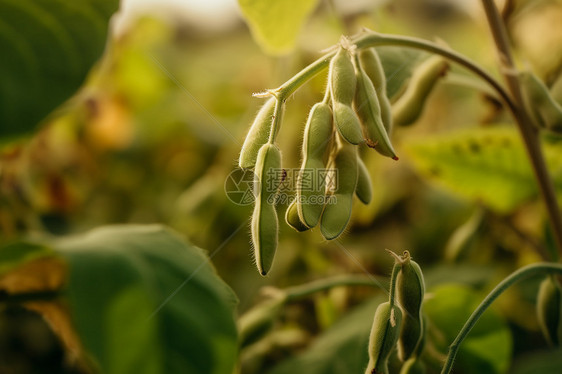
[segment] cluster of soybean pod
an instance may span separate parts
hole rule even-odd
[[[400,374],[406,374],[425,373],[424,363],[419,359],[425,344],[425,324],[422,309],[425,290],[424,278],[420,267],[411,257],[407,250],[400,257],[393,252],[387,251],[395,257],[395,263],[392,274],[388,302],[382,303],[376,309],[370,335],[369,346],[369,361],[365,374],[376,374],[388,373],[388,361],[394,350],[398,347],[398,357],[403,363]]]
[[[297,231],[304,231],[319,225],[321,233],[325,239],[332,240],[340,236],[348,225],[351,216],[354,193],[364,205],[370,202],[373,194],[371,181],[367,168],[359,156],[358,145],[363,143],[385,156],[398,160],[389,137],[393,124],[407,125],[414,122],[421,112],[425,98],[437,80],[448,68],[447,62],[441,58],[431,58],[414,72],[411,83],[392,108],[386,93],[386,79],[381,62],[375,49],[369,48],[356,51],[346,38],[342,38],[337,51],[330,62],[327,87],[323,101],[315,104],[310,110],[305,127],[302,148],[302,164],[296,183],[296,197],[286,211],[286,222]],[[254,187],[255,204],[251,225],[251,234],[255,260],[260,274],[266,275],[270,270],[277,247],[279,226],[275,198],[283,177],[281,166],[281,152],[274,142],[281,123],[285,103],[277,97],[275,90],[266,93],[270,97],[258,112],[245,140],[239,158],[239,166],[244,169],[254,169],[255,180]],[[304,172],[308,173],[307,183],[314,188],[303,188]],[[328,175],[321,175],[314,171],[325,169]]]

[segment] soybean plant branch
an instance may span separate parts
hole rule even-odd
[[[360,275],[347,275],[345,276],[340,276],[316,281],[303,285],[291,287],[283,290],[287,296],[287,301],[294,301],[306,297],[315,293],[331,289],[336,287],[349,286],[364,286],[380,288],[380,284],[378,282],[374,282],[371,277]]]
[[[456,52],[431,42],[416,38],[401,36],[382,34],[369,31],[352,38],[352,43],[359,49],[380,46],[394,46],[410,48],[422,50],[440,55],[462,66],[471,71],[488,83],[512,111],[517,110],[510,96],[498,82],[482,68],[477,64],[464,56]],[[290,79],[281,86],[274,90],[280,99],[286,99],[307,81],[328,67],[331,58],[335,55],[336,51],[334,50],[313,62]]]
[[[503,74],[516,105],[512,110],[513,115],[517,124],[527,150],[542,195],[544,200],[558,248],[558,253],[562,253],[562,217],[559,208],[553,184],[548,172],[541,149],[539,136],[537,131],[524,108],[522,96],[516,71],[511,53],[508,39],[504,24],[493,0],[482,0],[483,5],[499,56]]]
[[[450,346],[446,362],[440,374],[448,374],[452,368],[454,360],[461,344],[482,315],[493,302],[505,291],[511,286],[516,283],[538,274],[544,274],[555,273],[562,274],[562,264],[546,263],[536,263],[519,269],[501,281],[485,298],[468,319],[453,342]]]

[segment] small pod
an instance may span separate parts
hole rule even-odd
[[[256,264],[260,274],[265,276],[270,270],[277,247],[279,226],[277,214],[275,207],[275,197],[282,179],[281,158],[281,154],[279,148],[273,144],[266,143],[259,150],[256,163],[254,187],[255,189],[255,205],[252,217],[251,226],[251,234]]]
[[[334,161],[334,167],[337,172],[334,175],[336,186],[334,193],[327,196],[327,201],[323,211],[320,224],[321,232],[324,238],[328,240],[334,239],[341,235],[347,226],[351,216],[353,195],[354,195],[356,188],[358,176],[357,151],[356,146],[354,146],[342,141],[336,153]]]
[[[530,71],[520,72],[519,80],[524,103],[527,110],[533,120],[539,127],[543,127],[555,132],[562,132],[562,106],[555,101],[548,89],[540,79]]]
[[[315,227],[319,220],[324,207],[325,183],[323,179],[325,166],[323,161],[327,150],[332,143],[333,133],[332,116],[332,112],[328,104],[324,103],[317,103],[312,108],[309,114],[304,134],[302,150],[303,161],[297,179],[296,189],[297,195],[297,205],[300,221],[309,227]]]
[[[398,345],[398,356],[403,361],[407,360],[415,354],[424,337],[425,332],[422,312],[422,308],[425,290],[425,284],[422,271],[418,264],[412,260],[408,251],[404,251],[403,255],[399,257],[393,254],[397,262],[401,267],[397,275],[396,284],[397,299],[399,304],[404,309],[405,317],[403,323],[403,327]]]
[[[405,362],[404,363],[401,368],[400,373],[401,374],[424,374],[426,373],[426,369],[424,363],[416,357],[412,357]]]
[[[356,195],[363,204],[367,205],[371,202],[373,195],[373,191],[371,179],[369,172],[365,164],[358,155],[357,157],[358,169],[358,177],[356,189],[355,191]]]
[[[359,119],[351,107],[355,95],[356,85],[356,80],[354,66],[348,51],[341,46],[336,54],[332,59],[330,63],[328,81],[332,102],[334,123],[336,128],[342,137],[351,144],[358,144],[363,141]]]
[[[355,94],[356,84],[355,70],[349,51],[340,46],[336,54],[330,62],[329,71],[329,85],[333,101],[351,106]]]
[[[370,334],[369,345],[369,362],[365,374],[388,374],[388,360],[395,347],[398,340],[401,328],[402,312],[398,306],[391,306],[390,302],[386,302],[379,305],[375,313],[373,323]]]
[[[559,346],[562,339],[562,293],[561,288],[557,280],[551,276],[547,276],[540,284],[536,305],[538,322],[542,332],[548,343],[552,346]]]
[[[268,141],[271,129],[272,129],[273,118],[276,102],[276,98],[271,96],[263,105],[258,112],[249,130],[242,147],[239,158],[239,164],[240,168],[253,168],[255,165],[259,149]]]
[[[362,133],[360,120],[350,105],[344,104],[339,102],[333,101],[332,105],[333,107],[333,117],[335,126],[339,133],[348,143],[356,145],[364,141],[364,138]]]
[[[368,48],[360,51],[359,54],[359,63],[366,73],[375,87],[376,93],[380,106],[381,116],[383,124],[388,134],[390,134],[392,127],[392,114],[390,101],[386,94],[386,78],[383,67],[377,52],[374,48]]]
[[[357,69],[356,73],[357,79],[357,88],[354,103],[354,107],[361,122],[363,133],[367,145],[383,155],[393,159],[398,160],[382,121],[380,105],[373,84],[357,60]]]
[[[298,213],[297,202],[295,199],[289,206],[286,211],[285,218],[287,224],[297,231],[301,232],[309,230],[309,229],[301,220]]]
[[[401,126],[406,126],[412,124],[420,117],[428,97],[434,87],[440,78],[445,76],[449,68],[449,63],[440,56],[432,56],[426,60],[415,69],[411,78],[405,91],[398,99],[392,107],[392,115],[394,124]]]

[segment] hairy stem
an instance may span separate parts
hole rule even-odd
[[[461,344],[482,315],[487,309],[497,298],[501,294],[514,284],[518,282],[538,274],[546,274],[555,273],[562,274],[562,264],[546,263],[536,263],[519,269],[501,281],[485,298],[475,310],[463,326],[454,341],[450,346],[446,362],[440,374],[448,374],[451,370],[457,353]]]
[[[371,277],[360,275],[346,275],[315,281],[307,284],[291,287],[283,290],[287,296],[287,302],[292,301],[306,297],[315,293],[331,289],[336,287],[349,286],[366,286],[380,288],[380,283],[374,282]]]
[[[358,49],[380,46],[393,46],[404,47],[422,50],[440,55],[464,67],[475,74],[488,83],[512,111],[516,109],[509,95],[497,81],[481,67],[477,63],[458,53],[434,43],[417,38],[402,36],[383,34],[367,31],[351,39]],[[277,97],[284,100],[292,94],[307,81],[328,67],[330,60],[335,54],[335,50],[321,57],[309,65],[275,90]]]
[[[540,140],[538,131],[530,119],[524,108],[520,87],[508,40],[507,33],[500,15],[495,5],[493,0],[482,0],[483,5],[499,56],[502,73],[507,84],[515,105],[511,110],[517,124],[522,137],[529,157],[548,213],[558,250],[555,260],[558,260],[559,253],[562,253],[562,218],[556,197],[555,189],[547,169],[543,154],[540,145]]]

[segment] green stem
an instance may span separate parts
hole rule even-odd
[[[562,274],[562,264],[546,263],[536,263],[519,269],[504,279],[491,291],[474,311],[461,329],[457,336],[450,346],[446,362],[440,374],[448,374],[451,370],[457,353],[461,344],[482,315],[487,309],[497,298],[501,294],[514,284],[518,282],[538,274],[545,274],[555,273]]]
[[[548,172],[540,144],[540,140],[538,131],[525,111],[518,78],[513,60],[510,49],[508,37],[502,20],[493,0],[482,0],[482,2],[496,46],[500,60],[501,69],[515,104],[512,112],[522,137],[538,183],[547,211],[558,249],[554,260],[558,261],[559,257],[559,253],[562,253],[562,216],[559,209],[554,186]]]
[[[311,295],[312,294],[330,289],[335,287],[350,286],[366,286],[380,288],[380,283],[374,282],[372,277],[360,275],[345,275],[311,282],[307,284],[291,287],[283,290],[287,296],[287,302],[298,300]]]
[[[401,264],[397,263],[395,263],[392,271],[390,283],[389,296],[389,302],[392,308],[394,306],[395,302],[395,297],[396,291],[395,293],[397,278],[398,274],[401,269]]]
[[[501,85],[481,67],[475,62],[456,52],[434,43],[417,38],[402,36],[381,34],[370,31],[366,33],[353,38],[352,41],[358,49],[362,49],[379,46],[393,46],[404,47],[422,50],[440,55],[462,66],[476,74],[489,84],[498,94],[510,109],[513,112],[516,108],[510,97]],[[273,91],[277,94],[279,98],[284,100],[292,94],[307,81],[328,67],[331,59],[337,51],[335,50],[316,60],[298,73],[282,85]]]

